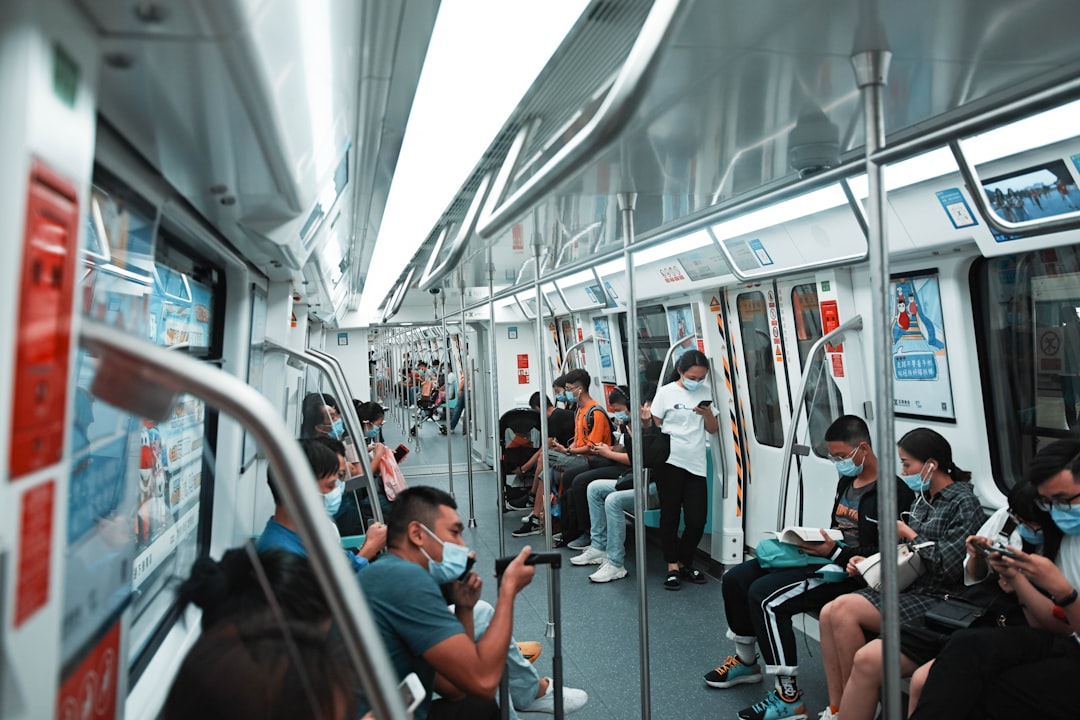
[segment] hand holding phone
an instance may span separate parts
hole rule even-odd
[[[698,408],[702,408],[703,409],[708,407],[712,404],[713,400],[704,400],[700,402],[699,402],[697,406]]]
[[[988,544],[978,543],[977,546],[981,551],[983,555],[989,557],[993,553],[998,553],[1005,557],[1013,559],[1018,559],[1016,552],[1003,544],[996,542]]]

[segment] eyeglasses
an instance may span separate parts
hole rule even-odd
[[[861,446],[856,446],[849,455],[845,456],[840,456],[831,454],[828,456],[833,462],[838,462],[849,459],[853,459],[859,450]]]
[[[1047,498],[1040,496],[1035,501],[1036,506],[1045,511],[1049,511],[1052,509],[1056,509],[1060,511],[1068,511],[1071,507],[1080,497],[1080,493],[1067,498]]]

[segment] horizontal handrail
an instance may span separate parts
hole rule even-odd
[[[587,162],[617,136],[633,116],[654,75],[662,49],[676,28],[678,16],[691,5],[677,0],[656,0],[623,66],[596,113],[582,129],[512,195],[482,218],[477,228],[480,237],[488,239],[505,230],[514,220]]]
[[[81,346],[101,360],[90,391],[97,397],[124,410],[148,417],[164,417],[181,391],[195,394],[211,406],[232,415],[249,431],[265,451],[279,490],[311,561],[312,567],[339,629],[349,657],[376,716],[403,720],[407,718],[390,660],[352,568],[348,564],[327,519],[325,506],[318,494],[312,470],[270,401],[248,384],[220,370],[98,322],[82,320],[79,339]]]
[[[484,203],[491,181],[490,172],[482,178],[463,220],[453,241],[449,252],[443,262],[429,272],[423,274],[420,279],[418,287],[421,291],[426,291],[433,287],[454,267],[458,264],[467,246],[467,241],[474,231],[480,211]]]
[[[407,272],[403,277],[401,281],[393,293],[392,298],[388,303],[382,317],[382,321],[385,322],[399,310],[409,287],[416,272],[416,265],[408,266]]]

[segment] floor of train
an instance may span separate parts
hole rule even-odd
[[[646,549],[650,644],[651,716],[658,719],[737,718],[738,711],[762,699],[773,683],[768,676],[760,683],[719,690],[706,687],[702,677],[734,649],[727,638],[720,581],[710,576],[707,585],[684,584],[678,593],[662,589],[665,567],[657,538],[650,532]],[[597,566],[575,567],[567,561],[577,553],[563,549],[566,558],[561,571],[561,615],[565,685],[587,690],[590,702],[573,716],[576,720],[623,720],[640,717],[639,640],[634,535],[628,532],[626,566],[630,572],[625,579],[605,584],[592,584],[587,577]],[[495,476],[489,466],[474,462],[473,484],[476,527],[465,529],[465,541],[477,552],[479,568],[487,568],[483,597],[495,602],[494,559],[500,554]],[[431,421],[420,427],[419,450],[388,412],[384,435],[390,448],[404,441],[413,451],[401,466],[410,484],[426,484],[448,489],[446,438]],[[544,648],[536,664],[541,674],[551,676],[554,640],[545,636],[548,613],[546,568],[520,596],[515,607],[514,638],[540,641]],[[795,619],[803,691],[809,716],[816,717],[828,702],[819,643],[800,632],[805,615]],[[451,437],[454,494],[464,523],[469,523],[468,484],[464,461],[466,444],[460,428]],[[527,544],[539,549],[545,541],[542,535],[519,539],[511,537],[526,511],[503,513],[505,553],[515,553]]]

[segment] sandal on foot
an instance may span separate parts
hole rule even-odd
[[[668,572],[663,585],[666,590],[677,591],[681,589],[680,573],[676,569]]]
[[[707,583],[707,579],[703,572],[696,569],[683,567],[684,568],[680,568],[680,574],[683,579],[695,584],[703,584]]]

